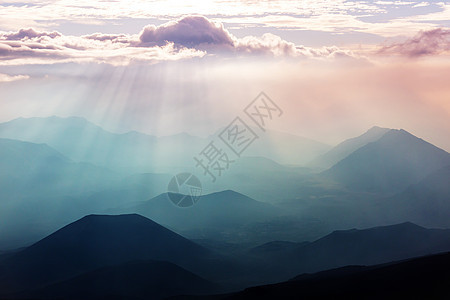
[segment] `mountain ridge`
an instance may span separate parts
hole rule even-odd
[[[391,129],[377,126],[373,126],[364,133],[356,137],[350,138],[343,141],[334,147],[324,154],[321,155],[310,162],[306,165],[315,168],[327,169],[331,167],[355,151],[371,142],[375,141],[382,137],[386,133]]]
[[[435,171],[450,164],[450,154],[444,150],[437,147],[417,137],[402,129],[398,130],[391,129],[379,139],[360,148],[321,174],[327,178],[331,178],[351,189],[387,193],[398,192],[419,181]]]

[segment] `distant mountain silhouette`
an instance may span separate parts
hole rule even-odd
[[[52,283],[70,278],[101,267],[120,264],[135,260],[162,260],[171,262],[190,270],[198,270],[204,267],[202,263],[212,255],[210,251],[196,244],[144,217],[137,215],[121,215],[117,216],[97,215],[90,215],[66,226],[33,245],[12,255],[0,262],[0,290],[4,295],[10,292],[17,292],[22,290],[39,288]]]
[[[201,196],[197,203],[193,206],[181,209],[173,204],[165,193],[136,206],[126,209],[111,210],[111,212],[118,213],[132,212],[141,214],[171,229],[181,233],[186,236],[194,235],[195,238],[217,238],[221,235],[229,235],[233,232],[238,233],[240,227],[246,224],[270,219],[280,215],[282,211],[272,205],[257,201],[239,193],[229,190]]]
[[[340,143],[324,154],[316,158],[307,165],[309,166],[324,169],[328,169],[355,151],[369,143],[376,141],[382,137],[386,133],[391,129],[374,126],[366,132],[360,136],[348,139]]]
[[[94,201],[87,200],[87,195],[99,191],[108,190],[116,186],[119,176],[110,170],[87,163],[80,163],[74,162],[46,144],[38,144],[8,139],[0,139],[0,189],[1,193],[0,226],[0,248],[9,249],[13,247],[22,247],[36,241],[70,221],[79,218],[100,208],[105,209],[116,202],[110,199],[98,198]]]
[[[297,245],[290,243],[277,245],[276,251],[263,250],[269,248],[270,243],[250,250],[250,256],[264,262],[273,273],[283,274],[286,279],[297,273],[306,272],[313,272],[350,265],[371,265],[436,253],[450,251],[450,229],[427,229],[411,223],[400,224],[359,230],[354,229],[348,230],[336,231],[313,242],[307,243],[301,243]]]
[[[402,223],[402,224],[386,226],[360,230],[348,230],[336,231],[318,240],[299,249],[295,256],[305,261],[305,266],[310,265],[311,269],[322,269],[350,265],[370,265],[413,257],[450,250],[450,229],[427,229],[411,223]]]
[[[56,193],[63,190],[66,194],[101,188],[105,188],[107,183],[118,177],[109,170],[85,163],[75,163],[57,151],[45,144],[38,144],[8,139],[0,139],[0,186],[5,198],[8,192],[13,192],[15,195],[20,194],[37,194]]]
[[[63,118],[54,116],[46,118],[21,118],[0,124],[0,138],[6,138],[15,139],[37,143],[45,143],[75,161],[84,161],[119,171],[124,171],[129,173],[144,172],[172,172],[192,166],[192,157],[197,154],[209,143],[210,139],[197,137],[184,133],[171,136],[158,137],[145,134],[134,131],[122,134],[112,133],[82,118],[76,117]],[[245,156],[263,156],[274,160],[280,163],[293,164],[305,163],[328,150],[329,146],[322,143],[305,138],[273,131],[269,131],[259,136],[258,142],[246,151]]]
[[[138,171],[138,164],[150,164],[151,160],[150,153],[154,156],[158,154],[153,151],[156,137],[135,132],[131,132],[126,134],[117,134],[109,132],[96,125],[89,122],[82,118],[74,117],[65,118],[55,117],[49,117],[47,118],[21,118],[0,124],[0,137],[4,137],[22,140],[37,143],[45,143],[67,156],[75,161],[81,161],[88,162],[118,170]]]
[[[433,172],[450,164],[450,154],[447,152],[403,130],[391,130],[386,133],[377,141],[370,143],[355,151],[339,162],[330,169],[322,173],[323,176],[334,179],[350,189],[374,192],[399,192],[412,184],[416,183]]]
[[[449,285],[450,281],[450,253],[441,254],[413,259],[385,265],[379,265],[370,267],[358,266],[350,266],[318,273],[301,275],[289,281],[276,284],[248,288],[235,294],[219,295],[208,297],[191,297],[183,299],[296,299],[300,297],[307,299],[450,299]],[[177,296],[170,299],[182,299]]]
[[[63,282],[54,284],[36,291],[24,293],[20,296],[25,297],[44,299],[162,299],[173,295],[214,293],[219,289],[216,285],[194,274],[171,263],[163,261],[136,261],[119,265],[104,267],[75,277]]]

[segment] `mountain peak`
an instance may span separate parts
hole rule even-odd
[[[130,213],[132,214],[109,215],[103,214],[90,214],[83,217],[77,221],[75,222],[81,222],[91,220],[109,221],[113,222],[117,221],[138,220],[148,221],[153,222],[153,221],[140,215],[135,213]]]
[[[116,219],[126,217],[137,217],[146,219],[146,218],[140,215],[135,213],[131,213],[131,214],[112,215],[100,214],[90,214],[83,217],[79,220],[83,219],[100,218],[107,218]]]
[[[223,202],[221,201],[226,201],[231,202],[229,201],[250,202],[260,202],[245,195],[230,189],[227,190],[225,190],[208,194],[201,197],[207,198],[209,200],[218,201]]]
[[[371,139],[367,142],[374,141],[375,141],[391,130],[393,129],[383,127],[375,126],[373,126],[365,132],[365,133],[358,137],[352,139],[360,139],[362,138]]]
[[[397,134],[397,135],[414,136],[414,135],[403,129],[391,129],[387,132],[391,135]]]
[[[359,136],[348,139],[342,142],[334,147],[329,151],[323,155],[320,156],[310,163],[311,166],[326,169],[331,167],[355,151],[368,144],[369,143],[377,141],[387,133],[391,129],[374,126]]]
[[[368,128],[367,132],[375,132],[386,131],[390,129],[388,128],[382,127],[375,125],[373,126],[369,129]]]
[[[246,196],[240,193],[230,189],[226,189],[228,190],[224,190],[216,193],[220,193],[225,195],[234,196],[246,197]]]
[[[358,190],[363,190],[373,192],[391,193],[398,192],[419,181],[435,171],[445,166],[450,164],[450,154],[447,152],[421,139],[402,129],[391,129],[377,140],[369,143],[350,154],[328,170],[324,172],[325,176],[330,176],[348,188]]]

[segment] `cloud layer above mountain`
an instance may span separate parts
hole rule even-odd
[[[127,64],[133,61],[147,61],[154,62],[164,60],[174,60],[204,56],[204,52],[193,49],[181,48],[175,49],[172,43],[168,43],[164,45],[146,48],[136,47],[132,45],[134,37],[126,35],[112,35],[96,34],[85,36],[65,36],[57,32],[42,32],[31,29],[22,29],[17,32],[0,34],[0,60],[2,64],[41,64],[59,62],[94,62],[107,63],[115,65],[120,65]]]
[[[147,25],[137,34],[118,34],[96,33],[82,36],[66,35],[56,31],[39,31],[32,28],[26,28],[13,32],[0,32],[0,65],[41,64],[60,62],[87,62],[106,63],[114,65],[125,65],[135,62],[142,62],[153,63],[161,61],[200,58],[205,56],[226,57],[252,56],[261,57],[333,59],[343,58],[360,59],[367,55],[377,54],[390,55],[399,55],[411,58],[428,55],[440,55],[450,52],[450,30],[443,28],[439,28],[420,32],[415,36],[402,42],[391,43],[383,46],[377,51],[360,53],[347,49],[334,46],[310,47],[295,44],[271,33],[265,33],[260,36],[249,35],[239,38],[228,31],[222,23],[218,23],[203,16],[186,16],[177,20],[167,22],[160,25]]]
[[[270,33],[265,34],[260,37],[248,36],[239,39],[226,30],[222,24],[214,22],[202,16],[186,16],[186,17],[157,26],[149,25],[143,28],[139,35],[97,33],[83,36],[67,36],[55,31],[38,31],[31,28],[0,34],[0,59],[2,64],[48,63],[73,61],[78,62],[97,62],[122,65],[137,61],[157,62],[163,60],[175,60],[198,57],[202,57],[208,54],[231,56],[243,56],[254,55],[258,56],[320,58],[353,57],[352,52],[334,46],[330,47],[314,48],[296,45]]]

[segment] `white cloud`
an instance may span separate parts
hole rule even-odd
[[[0,73],[0,82],[8,82],[20,80],[25,80],[31,78],[27,75],[12,75],[4,74]]]
[[[414,8],[421,7],[425,7],[430,5],[430,3],[426,2],[421,2],[419,3],[418,3],[412,6]]]
[[[71,1],[28,1],[26,6],[22,4],[0,6],[0,28],[11,30],[30,27],[46,30],[66,22],[82,24],[102,24],[106,26],[112,22],[128,19],[136,19],[155,18],[161,20],[173,19],[192,14],[205,15],[223,23],[233,24],[233,26],[243,28],[247,26],[264,27],[270,26],[281,29],[300,29],[330,32],[364,32],[389,37],[407,33],[409,35],[420,30],[442,27],[448,18],[437,20],[430,14],[420,14],[422,10],[417,10],[418,15],[411,16],[406,18],[394,18],[390,20],[381,22],[373,22],[361,19],[360,16],[382,16],[397,7],[416,7],[423,6],[428,2],[404,1],[376,1],[317,0],[291,1],[287,0],[259,1],[220,0],[212,1],[193,1],[189,2],[178,0],[156,1],[137,0],[103,1],[87,0]],[[436,3],[445,11],[446,3]],[[422,19],[427,19],[425,25]]]

